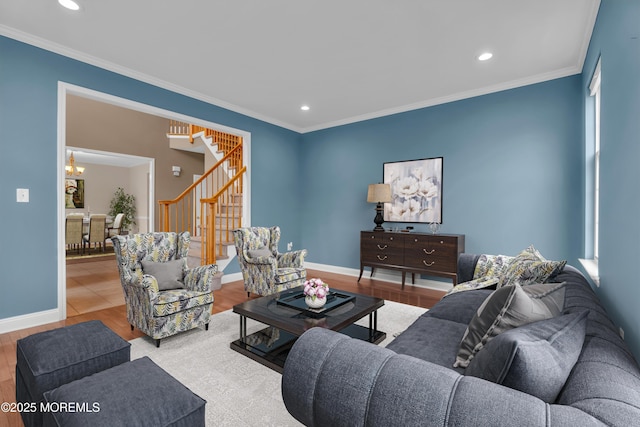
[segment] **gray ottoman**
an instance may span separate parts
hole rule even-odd
[[[130,344],[108,328],[100,321],[95,320],[35,334],[17,341],[16,392],[16,402],[35,404],[36,412],[21,412],[23,421],[26,427],[42,426],[42,415],[39,411],[44,392],[81,378],[126,362],[130,360]]]
[[[190,427],[205,426],[205,400],[196,395],[148,358],[143,357],[59,387],[44,394],[45,404],[51,409],[44,414],[44,426],[86,427],[147,426],[153,427],[178,426]]]

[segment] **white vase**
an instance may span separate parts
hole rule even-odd
[[[322,298],[315,297],[315,301],[311,296],[307,296],[306,295],[305,300],[306,305],[310,308],[320,308],[324,306],[326,302],[326,297]]]

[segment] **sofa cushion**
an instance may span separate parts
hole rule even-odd
[[[441,302],[438,303],[426,312],[423,316],[428,317],[434,317],[463,324],[463,329],[467,327],[476,313],[478,308],[488,296],[494,292],[492,290],[482,289],[466,292],[460,292],[446,295]],[[455,345],[459,345],[459,341]]]
[[[467,368],[465,374],[485,379],[535,396],[548,403],[554,403],[580,354],[584,341],[588,311],[583,311],[531,323],[502,333],[489,342],[481,351],[477,352]]]
[[[184,288],[183,278],[184,274],[184,259],[178,259],[165,262],[155,262],[147,260],[142,260],[141,262],[143,273],[153,276],[157,280],[158,290],[162,291],[164,290]]]
[[[501,279],[497,286],[499,288],[506,286],[515,284],[526,285],[536,283],[543,283],[551,279],[563,269],[566,264],[566,260],[560,261],[549,261],[545,259],[535,247],[531,245],[515,257],[509,264],[502,274]]]
[[[459,348],[454,367],[467,367],[469,363],[477,352],[481,350],[491,339],[503,332],[535,321],[547,319],[558,315],[562,311],[564,300],[564,290],[565,282],[553,284],[537,284],[524,287],[517,285],[503,287],[495,291],[481,304],[476,313],[467,327]]]
[[[159,317],[168,316],[177,313],[191,309],[191,308],[204,306],[214,302],[213,292],[207,291],[181,290],[170,290],[159,292],[153,306],[153,317]]]
[[[398,353],[414,357],[449,368],[451,367],[451,361],[455,359],[459,343],[466,329],[466,325],[464,324],[431,316],[421,316],[408,328],[404,331],[390,343],[385,347]],[[465,371],[461,368],[455,368],[460,374]]]

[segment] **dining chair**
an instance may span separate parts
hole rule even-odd
[[[115,217],[111,226],[107,228],[107,238],[110,238],[114,236],[122,234],[121,233],[121,228],[122,222],[124,215],[123,213],[118,213]]]
[[[76,248],[79,255],[81,250],[84,251],[83,244],[83,219],[84,215],[82,213],[78,214],[69,214],[66,216],[65,229],[65,242],[67,249],[71,249]]]
[[[88,233],[83,236],[83,251],[86,244],[90,245],[89,246],[89,252],[91,249],[91,244],[94,243],[97,250],[98,246],[98,243],[101,247],[103,253],[105,251],[106,229],[106,214],[92,214],[89,219],[89,228]]]

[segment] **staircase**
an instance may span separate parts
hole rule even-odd
[[[243,178],[247,169],[244,163],[242,137],[235,135],[171,120],[168,135],[169,139],[178,138],[192,145],[204,144],[216,160],[215,164],[203,175],[173,200],[159,200],[159,230],[164,231],[173,231],[178,232],[189,231],[192,235],[188,262],[190,266],[209,264],[217,264],[222,271],[235,252],[232,230],[242,226]]]

